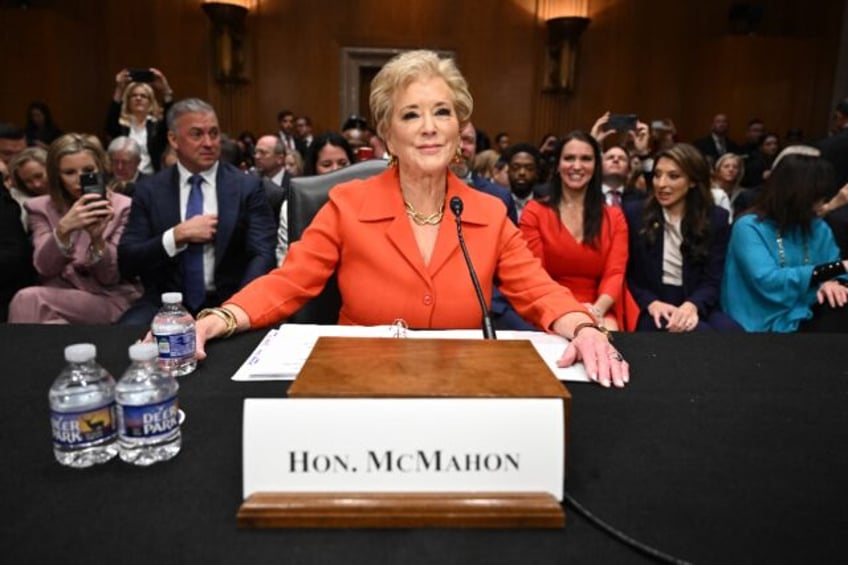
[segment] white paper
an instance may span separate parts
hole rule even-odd
[[[246,399],[244,409],[243,446],[243,493],[245,498],[256,492],[547,492],[562,500],[565,463],[565,436],[562,399],[462,399]]]
[[[277,329],[272,329],[233,376],[234,381],[294,380],[311,352],[318,338],[323,336],[342,337],[370,337],[393,338],[396,326],[357,326],[294,324],[283,324]],[[498,340],[512,340],[525,339],[531,342],[545,363],[559,380],[574,382],[589,382],[584,366],[579,363],[567,368],[559,368],[555,364],[570,344],[568,340],[559,336],[542,332],[514,331],[498,331]],[[427,338],[450,339],[482,339],[481,330],[406,330],[406,339]]]

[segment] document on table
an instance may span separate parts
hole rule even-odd
[[[342,337],[371,337],[394,338],[398,326],[353,326],[298,324],[283,324],[278,329],[271,329],[231,379],[237,381],[294,380],[310,354],[318,338],[323,336]],[[526,339],[530,341],[544,361],[559,380],[575,382],[589,382],[583,365],[579,363],[567,368],[557,368],[556,363],[570,343],[562,337],[542,332],[512,331],[498,331],[498,340]],[[481,330],[405,330],[406,339],[426,338],[449,339],[482,339]]]

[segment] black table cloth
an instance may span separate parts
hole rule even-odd
[[[848,358],[845,335],[666,335],[630,334],[617,337],[617,345],[632,364],[632,383],[624,390],[606,390],[592,384],[568,384],[574,398],[566,490],[594,513],[632,537],[694,563],[811,563],[838,560],[848,523]],[[182,452],[172,461],[140,469],[117,460],[86,470],[65,469],[52,459],[47,390],[63,365],[63,347],[84,340],[97,344],[99,360],[117,379],[128,364],[127,347],[144,333],[140,328],[0,325],[4,365],[0,410],[2,414],[2,526],[0,555],[5,563],[46,563],[57,559],[70,563],[501,563],[638,563],[650,561],[595,528],[569,508],[564,530],[237,530],[235,515],[241,500],[241,423],[243,398],[285,396],[287,382],[235,383],[229,379],[265,333],[253,332],[209,344],[209,357],[194,374],[180,379],[180,403],[186,414]]]

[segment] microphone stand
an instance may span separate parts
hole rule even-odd
[[[455,196],[450,199],[450,207],[455,217],[457,229],[457,234],[461,250],[467,266],[482,312],[482,328],[485,339],[496,339],[496,334],[490,312],[487,306],[483,292],[475,271],[463,237],[461,225],[461,214],[463,210],[463,203],[461,197]]]

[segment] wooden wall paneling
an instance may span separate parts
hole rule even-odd
[[[0,35],[0,48],[9,53],[7,79],[0,83],[0,117],[22,124],[26,105],[33,99],[48,101],[60,125],[69,130],[101,131],[116,71],[124,66],[155,66],[165,71],[178,97],[200,96],[218,107],[223,128],[235,134],[246,128],[258,134],[276,130],[276,112],[285,107],[312,117],[317,130],[340,127],[340,51],[341,47],[438,48],[453,51],[475,97],[474,123],[492,135],[500,130],[509,131],[514,140],[537,142],[542,133],[589,127],[602,111],[635,112],[645,119],[673,117],[684,140],[703,135],[719,105],[731,114],[733,137],[741,137],[747,118],[762,111],[767,124],[782,130],[797,123],[812,135],[823,134],[832,103],[838,40],[841,34],[845,0],[820,0],[809,6],[795,0],[769,0],[760,38],[728,38],[727,12],[733,0],[694,3],[675,0],[590,0],[587,13],[593,20],[581,39],[577,90],[568,97],[543,96],[540,88],[545,29],[538,14],[540,0],[360,0],[351,3],[332,0],[259,0],[248,18],[249,84],[230,91],[215,82],[211,72],[210,25],[197,0],[149,0],[142,2],[109,2],[105,0],[42,0],[23,12],[10,3],[0,4],[4,33]],[[765,80],[769,91],[763,101],[764,84],[743,84],[749,77]],[[779,49],[782,59],[769,63],[768,50]],[[722,63],[715,63],[714,50],[721,54]]]

